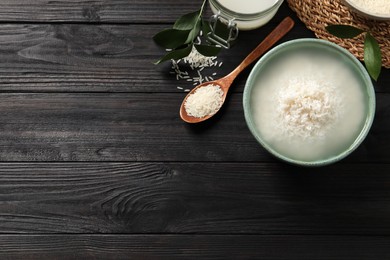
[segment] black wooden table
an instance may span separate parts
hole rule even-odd
[[[191,88],[192,83],[176,80],[168,63],[157,66],[152,64],[165,52],[151,41],[155,33],[171,26],[180,15],[199,9],[201,1],[173,0],[158,1],[150,0],[84,0],[50,1],[1,0],[0,5],[0,160],[0,259],[310,259],[390,259],[390,70],[384,70],[376,85],[377,107],[375,122],[365,142],[350,156],[337,164],[320,168],[301,168],[285,164],[275,159],[256,143],[245,124],[242,103],[242,93],[250,68],[236,80],[226,105],[216,117],[202,125],[189,125],[179,119],[178,110],[185,93],[176,87]],[[229,51],[223,51],[217,59],[224,65],[212,69],[221,76],[230,71],[288,14],[297,22],[294,28],[282,41],[313,36],[284,3],[272,21],[262,28],[240,34],[238,43]]]

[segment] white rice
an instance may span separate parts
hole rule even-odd
[[[194,117],[201,118],[206,116],[215,114],[219,110],[223,103],[223,92],[221,88],[217,85],[210,84],[199,88],[193,93],[188,96],[184,105],[186,110],[187,114]]]

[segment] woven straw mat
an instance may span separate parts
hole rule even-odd
[[[390,68],[390,21],[383,21],[367,19],[352,11],[342,2],[344,0],[287,0],[290,7],[296,13],[299,18],[309,29],[313,31],[318,38],[325,39],[335,43],[348,50],[359,59],[363,61],[364,51],[364,33],[352,39],[340,39],[328,33],[325,28],[327,25],[338,24],[351,25],[370,32],[378,42],[380,46],[382,54],[382,65],[387,68]]]

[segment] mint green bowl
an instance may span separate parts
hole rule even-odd
[[[243,96],[243,105],[246,122],[250,131],[260,145],[273,155],[281,160],[292,164],[304,166],[322,166],[334,163],[344,158],[350,154],[363,142],[369,131],[373,122],[375,113],[375,93],[371,79],[363,65],[350,52],[335,44],[324,40],[316,39],[298,39],[286,42],[275,47],[267,53],[256,63],[247,80]],[[360,121],[359,126],[349,138],[345,146],[343,145],[342,149],[321,158],[311,159],[300,158],[298,159],[281,151],[281,149],[275,149],[274,145],[261,135],[261,130],[262,126],[256,126],[252,107],[253,109],[258,94],[254,94],[255,88],[263,88],[261,78],[271,70],[282,71],[277,67],[281,60],[288,55],[302,51],[307,51],[321,55],[325,54],[328,57],[335,57],[334,61],[341,62],[340,66],[347,68],[359,85],[359,94],[365,111],[360,114],[364,121]],[[318,64],[322,61],[318,59]],[[272,105],[269,109],[273,110]],[[313,149],[313,153],[317,152]]]

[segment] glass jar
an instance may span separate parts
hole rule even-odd
[[[211,19],[212,32],[210,33],[209,38],[220,45],[226,48],[230,48],[230,42],[234,41],[237,38],[239,30],[252,30],[261,27],[273,18],[283,1],[284,0],[209,0],[209,2],[211,9],[214,14]],[[230,32],[228,39],[221,41],[215,31],[215,25],[218,21],[225,24]]]

